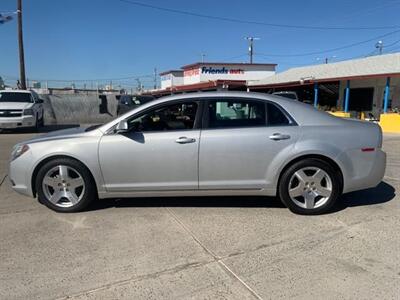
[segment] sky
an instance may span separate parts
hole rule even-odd
[[[384,41],[384,53],[400,51],[400,0],[382,0],[324,1],[320,0],[288,1],[257,1],[209,0],[195,1],[171,0],[167,1],[155,0],[23,0],[23,18],[26,71],[29,80],[47,80],[52,84],[57,84],[56,80],[68,80],[81,82],[110,81],[127,86],[135,86],[137,75],[145,86],[152,86],[154,67],[159,72],[200,61],[202,52],[206,55],[204,60],[214,62],[248,62],[247,42],[243,37],[252,36],[260,38],[254,45],[254,63],[277,63],[279,71],[298,66],[320,63],[327,57],[330,62],[376,54],[375,44],[379,39]],[[18,64],[17,23],[15,19],[0,26],[0,76],[12,84],[18,77]],[[322,27],[389,27],[384,29],[328,30],[266,26],[265,23],[275,23],[287,25]],[[133,4],[138,2],[148,5],[197,14],[228,18],[246,22],[236,22],[177,13]],[[16,11],[16,0],[0,0],[0,13]],[[324,53],[314,53],[346,46],[367,40],[372,40],[356,46]],[[263,24],[245,23],[248,21]]]

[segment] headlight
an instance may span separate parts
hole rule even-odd
[[[33,109],[25,109],[23,112],[24,115],[34,115]]]
[[[19,145],[15,146],[11,154],[11,161],[15,160],[16,159],[22,155],[30,149],[28,145],[24,144]]]

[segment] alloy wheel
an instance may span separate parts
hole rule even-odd
[[[307,209],[314,209],[323,206],[329,199],[332,193],[332,180],[328,174],[323,169],[316,167],[305,167],[296,171],[291,177],[289,184],[289,195],[292,201],[299,207]]]
[[[63,165],[58,165],[49,170],[44,177],[42,182],[42,186],[44,194],[49,201],[55,205],[59,207],[71,207],[77,204],[83,198],[85,191],[85,182],[81,174],[75,169],[69,166]]]

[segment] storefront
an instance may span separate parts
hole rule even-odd
[[[154,95],[163,95],[175,93],[190,92],[210,90],[218,90],[222,89],[229,90],[246,90],[246,81],[253,80],[260,80],[275,75],[276,64],[258,64],[238,63],[202,62],[183,66],[180,70],[171,70],[160,73],[161,79],[161,89],[148,92]]]
[[[392,132],[400,132],[400,53],[395,53],[350,60],[334,63],[315,65],[290,69],[281,73],[275,74],[276,64],[219,63],[212,63],[206,62],[187,65],[178,70],[172,70],[161,73],[161,89],[149,91],[145,94],[160,96],[178,93],[185,93],[201,91],[233,90],[240,91],[253,91],[267,93],[286,91],[296,92],[299,100],[341,117],[355,117],[373,120],[379,120],[385,131]]]

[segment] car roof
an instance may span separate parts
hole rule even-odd
[[[335,117],[327,113],[318,110],[312,106],[301,102],[275,95],[262,93],[237,91],[215,91],[210,92],[202,92],[188,93],[176,95],[172,95],[159,98],[142,105],[100,127],[101,131],[105,132],[111,128],[121,120],[125,119],[129,115],[134,114],[136,111],[145,109],[154,105],[161,104],[176,100],[189,100],[194,99],[198,101],[219,97],[224,98],[243,98],[261,100],[268,102],[272,102],[282,107],[295,121],[299,125],[323,125],[336,124],[340,122],[340,118]]]

